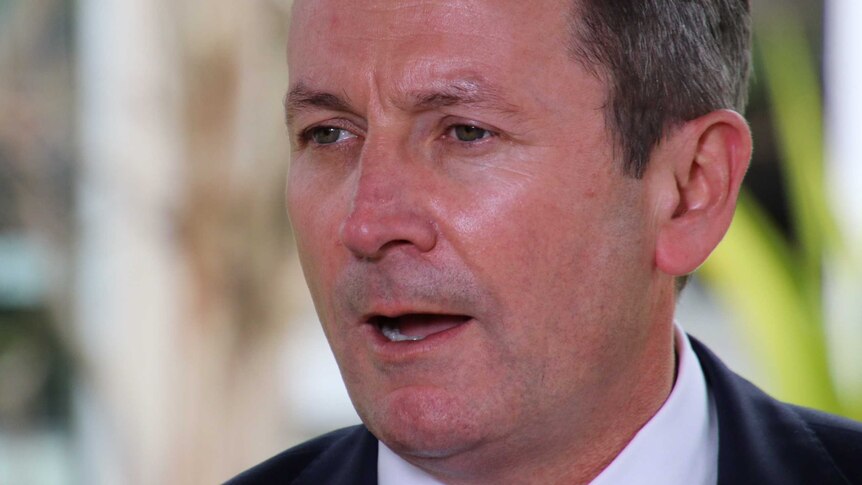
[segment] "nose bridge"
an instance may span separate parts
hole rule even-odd
[[[364,143],[358,162],[358,176],[353,201],[353,210],[368,208],[380,210],[397,203],[399,198],[405,195],[405,185],[409,169],[408,155],[396,140],[391,137],[371,133]]]
[[[349,212],[341,227],[340,236],[344,245],[358,256],[365,258],[379,257],[386,248],[395,245],[413,246],[423,252],[432,249],[436,240],[435,228],[422,201],[419,166],[411,161],[409,152],[405,145],[396,138],[379,133],[368,134],[357,164],[358,170]]]

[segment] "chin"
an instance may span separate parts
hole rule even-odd
[[[422,458],[445,458],[471,449],[477,446],[486,438],[481,423],[481,417],[475,406],[469,406],[464,396],[437,388],[408,387],[394,391],[376,403],[373,410],[361,414],[366,425],[372,433],[398,454]]]

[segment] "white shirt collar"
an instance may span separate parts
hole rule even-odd
[[[643,485],[660,483],[668,485],[714,485],[717,481],[718,457],[718,438],[717,417],[714,402],[708,391],[702,369],[685,333],[677,324],[675,328],[675,344],[678,357],[676,382],[668,398],[659,410],[642,428],[615,459],[592,481],[591,485]],[[378,449],[378,485],[443,485],[421,469],[405,461],[380,442]]]
[[[404,460],[397,455],[384,444],[379,441],[378,448],[378,485],[441,485],[443,484],[424,471]]]
[[[590,485],[608,485],[612,484],[643,485],[660,483],[667,485],[713,485],[717,483],[718,458],[718,422],[714,403],[708,391],[702,369],[687,337],[680,327],[675,327],[675,345],[679,357],[676,382],[670,395],[661,408],[641,429],[617,457],[592,481]]]

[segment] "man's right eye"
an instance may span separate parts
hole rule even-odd
[[[312,128],[305,133],[305,138],[319,145],[327,145],[332,144],[356,137],[357,136],[347,130],[330,126],[321,126]]]

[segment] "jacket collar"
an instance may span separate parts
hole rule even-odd
[[[377,485],[377,453],[378,443],[376,438],[363,426],[356,426],[330,446],[315,459],[302,474],[293,481],[293,485]]]
[[[719,432],[719,461],[718,484],[725,485],[777,483],[786,484],[843,484],[848,483],[810,427],[795,408],[771,398],[748,381],[732,372],[710,351],[696,339],[689,337],[693,348],[699,359],[706,379],[717,408]]]

